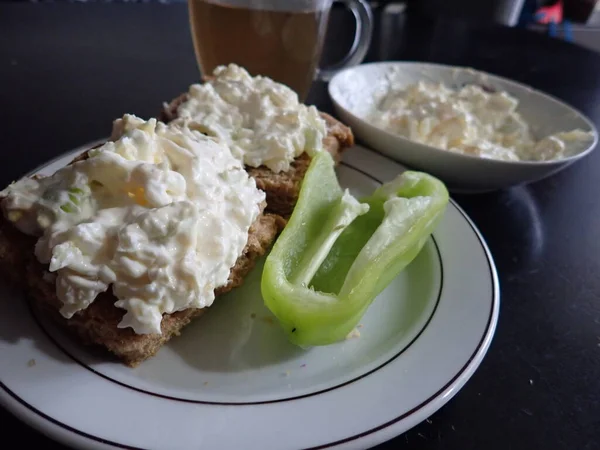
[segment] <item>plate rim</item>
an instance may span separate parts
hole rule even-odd
[[[429,416],[435,412],[453,398],[471,377],[483,360],[492,342],[498,323],[500,303],[500,286],[496,266],[488,246],[485,240],[475,224],[462,208],[451,197],[449,202],[466,222],[482,248],[489,269],[492,295],[488,319],[479,342],[471,355],[453,377],[436,392],[408,411],[378,426],[354,435],[328,443],[307,448],[303,450],[316,450],[334,448],[349,448],[353,445],[363,444],[376,445],[399,434],[393,430],[408,419],[414,418],[416,413],[424,411]],[[0,380],[0,404],[20,420],[50,438],[68,446],[83,445],[87,448],[140,450],[140,448],[108,440],[74,428],[46,414],[20,397]],[[106,139],[99,139],[66,152],[42,164],[28,173],[34,173],[68,156],[89,148]],[[368,172],[344,161],[343,164],[379,183],[384,182]],[[373,150],[357,145],[372,154],[385,159],[397,166],[402,167],[398,162]],[[428,327],[433,313],[415,339]],[[405,431],[420,423],[420,419],[404,430]],[[242,404],[234,404],[230,406],[242,406]],[[366,377],[370,371],[360,378]],[[47,333],[43,327],[42,332]]]

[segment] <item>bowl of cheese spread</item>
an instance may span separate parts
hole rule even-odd
[[[329,91],[338,115],[351,126],[359,140],[392,158],[414,168],[427,171],[441,178],[454,192],[480,192],[506,188],[539,180],[555,173],[590,153],[598,142],[598,133],[593,123],[576,109],[546,94],[519,83],[473,69],[433,64],[401,62],[366,64],[342,71],[330,82]]]

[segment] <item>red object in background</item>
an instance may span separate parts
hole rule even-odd
[[[547,6],[539,8],[536,12],[534,17],[536,21],[541,24],[546,24],[553,23],[558,24],[562,22],[563,18],[563,5],[562,1],[558,1],[557,3],[551,6]]]

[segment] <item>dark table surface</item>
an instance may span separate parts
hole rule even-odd
[[[491,347],[479,370],[455,398],[427,421],[379,448],[424,449],[545,449],[600,449],[600,199],[597,181],[600,177],[600,150],[552,178],[524,187],[479,196],[453,196],[478,225],[495,258],[501,282],[502,299],[499,326]],[[83,143],[106,136],[113,119],[129,111],[143,117],[155,116],[160,104],[186,89],[198,76],[189,34],[186,5],[140,4],[69,4],[0,4],[0,99],[2,122],[0,134],[0,185],[5,185],[34,166]],[[425,20],[376,13],[377,25],[369,60],[418,60],[470,66],[521,81],[548,92],[572,104],[600,124],[600,54],[518,29],[484,27],[457,21]],[[31,444],[37,448],[52,449],[64,448],[34,431],[0,408],[0,426],[3,445],[16,438],[19,447]],[[354,27],[351,18],[341,10],[333,12],[325,59],[332,60],[345,51]],[[332,110],[323,85],[316,84],[309,100],[326,110]]]

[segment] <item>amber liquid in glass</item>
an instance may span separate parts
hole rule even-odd
[[[328,10],[304,11],[295,11],[291,12],[228,6],[206,0],[189,0],[190,21],[197,60],[203,75],[210,75],[216,66],[234,63],[246,68],[252,75],[264,75],[288,86],[297,92],[301,101],[305,99],[313,81],[317,65],[320,59],[327,18]]]

